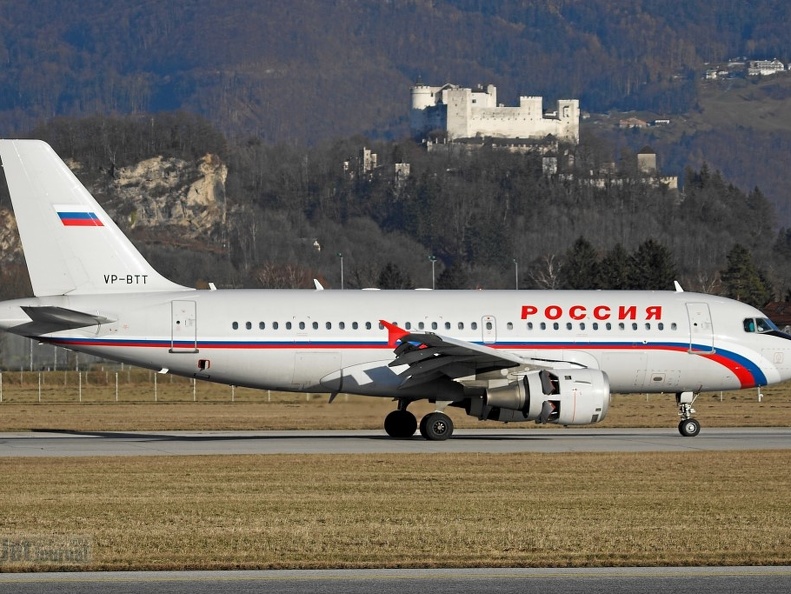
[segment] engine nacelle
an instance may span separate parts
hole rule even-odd
[[[608,411],[610,395],[609,380],[604,372],[594,369],[561,369],[531,372],[523,376],[518,380],[507,385],[488,389],[484,398],[484,403],[488,411],[485,418],[507,422],[536,420],[564,425],[575,425],[595,423],[604,419]]]

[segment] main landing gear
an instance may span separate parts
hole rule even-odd
[[[416,417],[410,412],[406,410],[410,401],[398,400],[398,410],[393,411],[386,416],[384,423],[385,430],[389,436],[396,438],[407,438],[412,436],[418,428]],[[452,435],[454,427],[451,418],[441,411],[435,411],[423,416],[419,426],[420,434],[426,439],[432,441],[442,441],[447,439]]]
[[[681,418],[678,428],[681,435],[685,437],[693,437],[698,435],[700,431],[700,423],[695,419],[691,417],[696,411],[691,407],[697,397],[697,393],[689,392],[676,393],[676,401],[679,408],[678,413]]]

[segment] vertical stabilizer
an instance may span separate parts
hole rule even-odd
[[[169,281],[156,272],[47,143],[37,140],[0,140],[0,154],[24,251],[33,290],[36,296],[121,293],[182,290],[188,289]]]

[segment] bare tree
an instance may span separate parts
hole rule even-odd
[[[562,266],[555,254],[544,254],[535,260],[528,271],[528,277],[536,288],[545,289],[558,289],[561,283],[560,272]]]

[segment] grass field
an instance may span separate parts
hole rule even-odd
[[[477,456],[440,455],[262,456],[78,459],[1,459],[0,524],[7,538],[82,535],[90,542],[90,557],[78,569],[287,568],[370,567],[709,565],[785,564],[791,559],[791,520],[786,496],[791,489],[791,453],[781,452],[665,454],[520,454]],[[5,563],[0,570],[53,569],[59,564]]]
[[[0,458],[0,571],[79,569],[286,568],[379,567],[691,565],[788,564],[791,560],[791,520],[787,499],[791,486],[791,451],[688,453],[450,455],[226,456],[123,458]],[[40,391],[38,374],[4,373],[0,425],[4,431],[33,429],[110,430],[379,428],[393,403],[385,399],[341,396],[330,406],[326,396],[259,392],[217,386],[159,377],[155,403],[152,378],[138,371],[120,374],[117,402],[114,372],[96,372],[80,381],[75,374],[43,374]],[[756,391],[701,395],[695,406],[704,426],[791,425],[791,386],[766,388],[759,404]],[[674,427],[677,419],[673,395],[614,395],[605,427]],[[91,552],[72,563],[60,556],[26,560],[11,554],[30,541],[58,552],[71,540],[87,546]],[[451,408],[456,426],[497,428],[502,424],[483,424]],[[413,407],[418,416],[432,407],[420,402]]]

